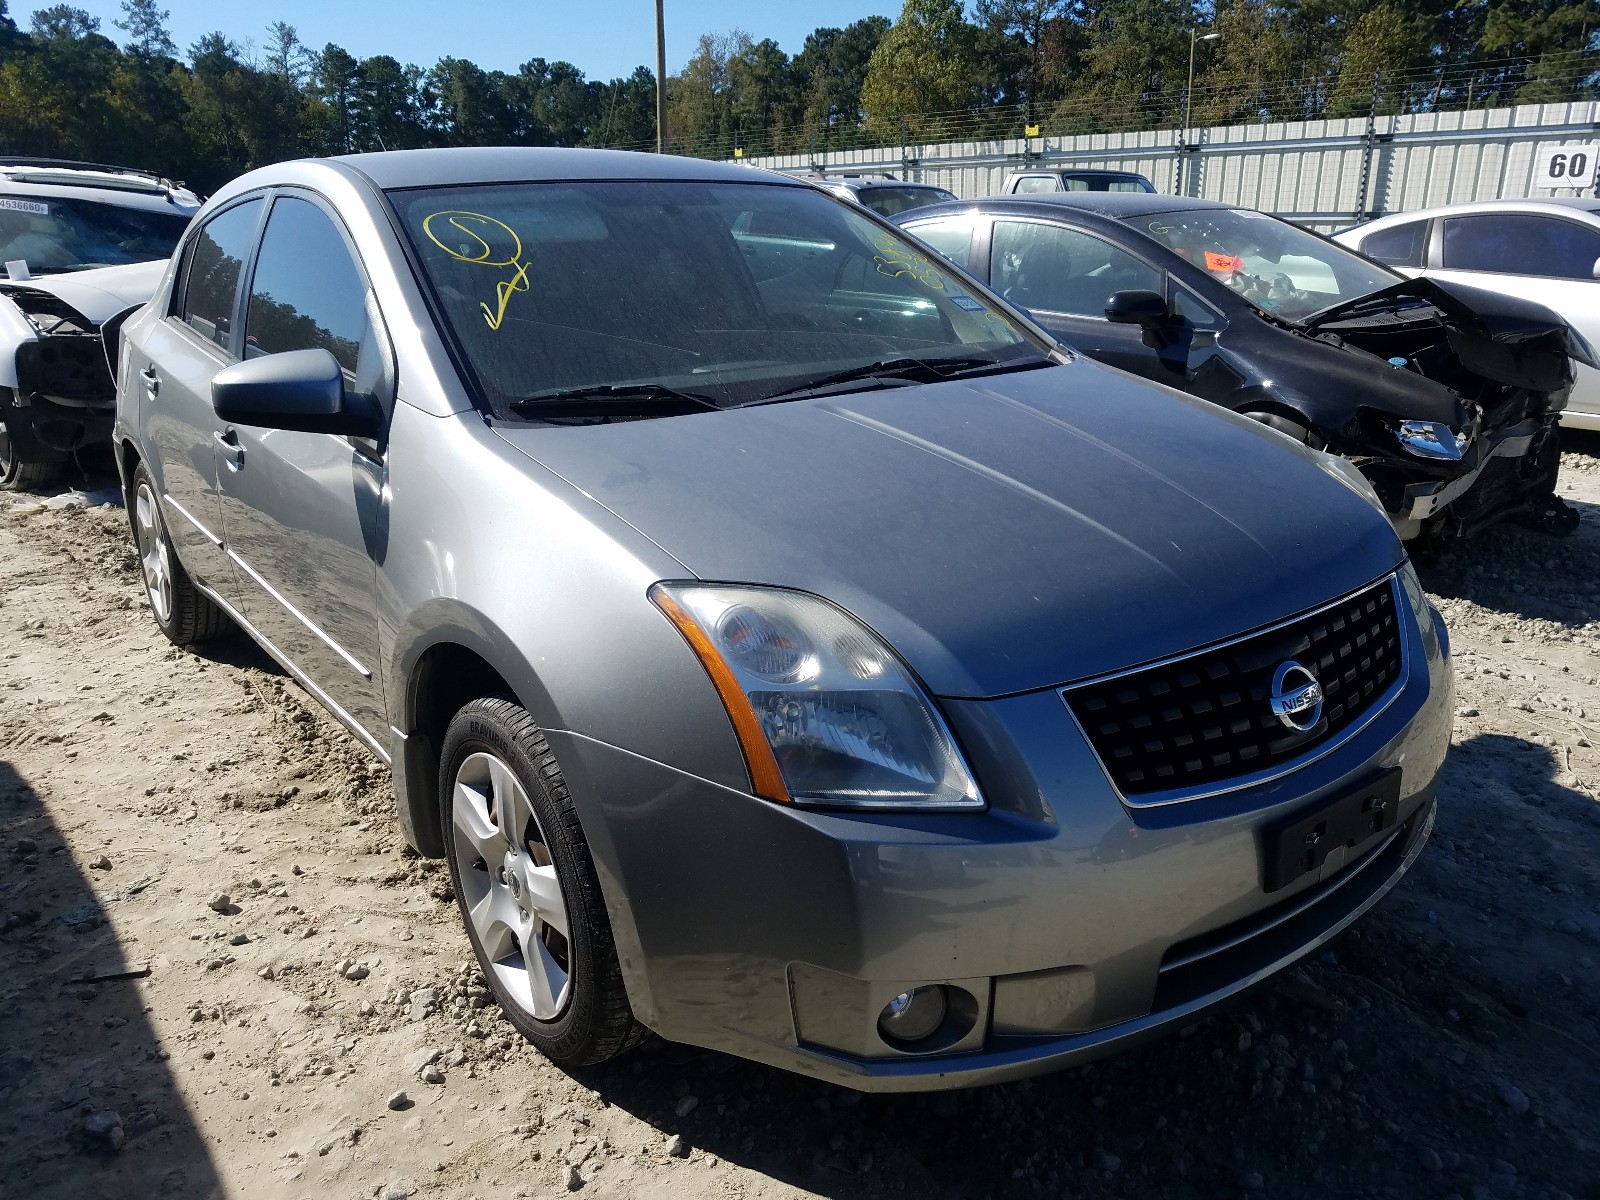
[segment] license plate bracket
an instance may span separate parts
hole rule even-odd
[[[1263,886],[1266,893],[1278,891],[1306,874],[1320,870],[1331,853],[1343,850],[1346,858],[1353,858],[1367,843],[1393,828],[1398,819],[1401,773],[1397,767],[1371,779],[1331,801],[1321,802],[1263,830]]]

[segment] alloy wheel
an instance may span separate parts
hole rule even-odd
[[[553,1021],[565,1007],[570,991],[569,920],[566,902],[546,840],[523,785],[506,761],[480,751],[465,758],[456,774],[451,803],[454,845],[463,904],[476,937],[505,995],[536,1020]]]
[[[148,484],[140,483],[135,496],[135,527],[145,582],[151,605],[157,619],[164,625],[170,621],[173,608],[173,578],[171,553],[159,515],[154,495]]]

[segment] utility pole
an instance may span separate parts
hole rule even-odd
[[[1213,41],[1222,37],[1217,31],[1199,36],[1197,28],[1191,27],[1190,32],[1188,75],[1184,96],[1183,117],[1178,142],[1178,153],[1174,175],[1174,193],[1184,195],[1185,173],[1185,158],[1188,151],[1188,136],[1190,124],[1192,93],[1194,81],[1196,49],[1198,41]]]
[[[656,152],[665,154],[666,148],[667,104],[666,58],[664,24],[664,0],[655,0],[656,38],[656,81],[657,85],[656,106],[657,133],[656,138]]]

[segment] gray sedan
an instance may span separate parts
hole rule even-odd
[[[568,1067],[616,1057],[647,1031],[867,1090],[961,1087],[1055,1069],[1174,1026],[1294,962],[1359,917],[1402,876],[1426,842],[1451,721],[1446,637],[1370,488],[1356,471],[1256,423],[1072,356],[1002,301],[870,213],[787,178],[696,161],[592,151],[441,149],[280,164],[244,176],[213,197],[187,234],[154,300],[122,326],[116,442],[154,618],[180,646],[243,629],[393,770],[399,823],[418,851],[446,858],[480,969],[510,1020],[552,1060]]]

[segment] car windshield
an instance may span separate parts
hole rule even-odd
[[[1402,277],[1296,225],[1252,210],[1219,207],[1132,216],[1124,220],[1236,291],[1259,310],[1293,323],[1332,305],[1350,301],[1401,281]]]
[[[862,205],[886,217],[892,217],[912,209],[958,199],[954,194],[943,189],[926,186],[899,186],[864,188],[857,196]]]
[[[152,261],[169,257],[190,220],[190,214],[129,207],[78,198],[0,195],[0,263],[23,262],[31,275]]]
[[[859,375],[868,387],[878,367],[905,369],[905,359],[936,374],[1044,362],[1044,346],[1023,333],[997,306],[863,211],[808,187],[772,184],[631,181],[490,184],[389,193],[446,321],[496,415],[530,415],[529,401],[607,390],[717,408],[752,402]]]

